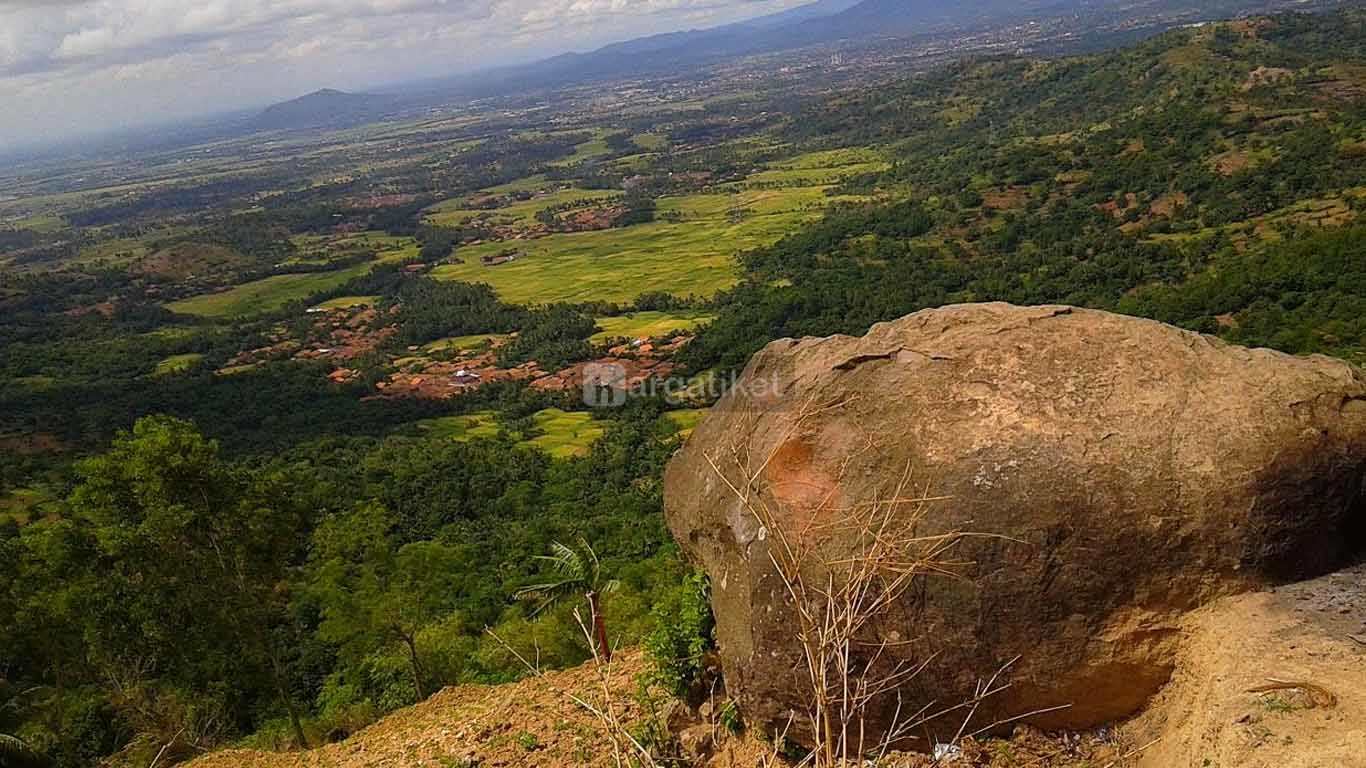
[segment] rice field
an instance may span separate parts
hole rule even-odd
[[[557,409],[550,409],[534,414],[533,420],[541,435],[522,444],[540,450],[556,458],[570,458],[588,453],[594,443],[605,434],[605,427],[594,419],[592,414],[583,412],[568,412]]]
[[[153,376],[164,376],[187,372],[195,368],[203,359],[203,354],[191,353],[168,357],[158,363],[153,372]]]
[[[708,409],[688,409],[672,411],[663,416],[676,428],[680,437],[686,441],[708,413]]]
[[[593,418],[592,414],[584,412],[569,412],[558,409],[547,409],[533,415],[532,419],[540,436],[519,442],[524,447],[539,450],[555,458],[566,459],[586,454],[592,446],[605,432],[605,426]],[[419,427],[425,436],[460,441],[469,441],[496,437],[502,429],[495,411],[481,411],[465,415],[446,417],[424,421]]]
[[[165,306],[175,313],[214,319],[247,317],[279,310],[293,301],[304,300],[317,293],[332,290],[355,278],[365,275],[377,264],[407,261],[417,256],[419,247],[415,240],[372,233],[363,233],[338,239],[304,241],[302,246],[320,248],[366,247],[376,252],[377,260],[334,271],[277,275],[236,286],[226,290],[169,303]]]
[[[496,334],[480,334],[476,335],[443,338],[428,344],[422,349],[426,353],[432,353],[446,351],[466,352],[479,349],[506,338],[506,335]]]
[[[379,300],[380,296],[344,296],[320,303],[314,309],[322,310],[349,309],[364,306],[374,306]]]
[[[536,223],[535,214],[549,207],[569,204],[584,200],[597,202],[617,196],[621,193],[608,190],[592,190],[569,188],[538,195],[526,201],[520,201],[501,208],[489,209],[477,209],[463,208],[467,201],[463,198],[443,202],[429,209],[425,217],[428,223],[440,226],[457,227],[479,218],[489,218],[499,221],[526,226]]]
[[[550,165],[557,167],[570,167],[593,159],[611,154],[611,149],[605,141],[605,131],[599,130],[595,138],[576,146],[573,153],[569,156]]]
[[[600,344],[621,338],[656,338],[666,336],[678,331],[691,331],[714,319],[712,315],[696,312],[683,311],[677,312],[647,311],[614,317],[603,317],[595,320],[601,331],[590,338],[591,343]]]
[[[421,422],[418,427],[426,436],[463,442],[479,439],[488,439],[498,436],[500,428],[495,411],[481,411],[464,415],[437,418]]]
[[[802,186],[813,185],[831,185],[851,176],[888,170],[890,166],[878,152],[865,148],[853,148],[807,153],[782,161],[770,164],[767,170],[747,177],[748,183]]]
[[[347,269],[316,273],[278,275],[234,287],[225,291],[197,296],[167,304],[168,309],[179,314],[216,319],[251,316],[279,310],[291,302],[305,299],[314,294],[336,288],[357,277],[364,275],[372,268],[372,264],[362,264]]]
[[[837,200],[826,195],[826,186],[761,190],[727,190],[719,193],[660,198],[657,221],[625,228],[553,235],[528,241],[487,243],[458,250],[462,263],[439,266],[432,274],[436,279],[490,284],[505,301],[524,304],[601,301],[627,303],[646,292],[663,290],[679,296],[708,297],[735,284],[740,274],[734,257],[742,251],[772,244],[802,223],[819,217],[826,206]],[[515,262],[485,267],[479,259],[513,248],[520,253]]]

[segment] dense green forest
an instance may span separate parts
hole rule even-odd
[[[650,607],[678,590],[684,574],[662,527],[659,475],[678,438],[656,405],[643,401],[616,415],[606,435],[585,458],[557,462],[506,437],[464,443],[424,436],[331,437],[258,459],[234,461],[188,421],[150,416],[116,439],[108,452],[80,463],[63,518],[39,525],[0,524],[0,566],[5,572],[3,646],[8,649],[6,679],[47,683],[38,691],[7,685],[0,693],[38,715],[17,730],[62,764],[82,765],[137,738],[153,751],[168,742],[183,750],[249,732],[268,747],[301,741],[316,744],[366,725],[379,713],[412,703],[445,684],[514,680],[525,670],[483,630],[492,626],[520,652],[552,666],[577,663],[588,656],[566,603],[533,622],[508,596],[540,575],[533,556],[559,541],[588,540],[620,586],[606,610],[614,642],[635,645],[651,632]]]

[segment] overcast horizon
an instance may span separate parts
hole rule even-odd
[[[210,0],[186,9],[169,0],[0,0],[0,98],[9,108],[0,113],[0,150],[87,138],[142,126],[170,123],[287,100],[325,87],[354,92],[425,78],[457,75],[596,47],[640,36],[729,23],[805,5],[811,0],[276,0]]]

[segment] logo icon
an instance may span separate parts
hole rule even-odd
[[[591,363],[585,366],[583,382],[583,401],[588,407],[599,408],[620,407],[626,404],[628,395],[627,386],[627,376],[625,368],[618,364]]]

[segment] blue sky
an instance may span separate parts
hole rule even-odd
[[[83,135],[269,103],[325,87],[355,90],[410,78],[461,73],[599,45],[644,34],[725,23],[802,5],[806,0],[0,0],[0,131],[0,149],[13,144]]]

